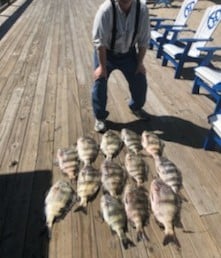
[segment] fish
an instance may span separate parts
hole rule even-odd
[[[162,155],[165,144],[163,142],[156,134],[149,132],[145,130],[145,131],[142,132],[141,137],[141,142],[143,149],[145,149],[146,152],[154,158],[156,156],[160,156]]]
[[[123,197],[123,201],[125,206],[125,209],[128,220],[132,223],[136,230],[137,236],[137,242],[143,240],[149,240],[144,230],[144,226],[148,223],[149,219],[149,210],[148,197],[148,193],[145,187],[141,186],[137,186],[136,184],[132,183],[128,183],[125,188]]]
[[[123,143],[120,137],[115,133],[111,130],[108,130],[103,134],[100,145],[100,148],[103,154],[105,155],[106,159],[110,159],[111,160],[118,155],[118,154],[122,148],[123,147]]]
[[[150,198],[151,208],[153,212],[155,218],[158,223],[164,227],[164,231],[165,235],[163,241],[163,245],[166,245],[172,242],[178,247],[180,248],[180,244],[175,234],[174,227],[175,220],[178,212],[177,197],[173,190],[159,178],[156,178],[151,182],[150,187]]]
[[[65,216],[66,214],[71,208],[75,203],[77,201],[77,197],[76,193],[72,187],[71,183],[65,180],[59,180],[54,184],[52,185],[48,192],[44,202],[44,210],[46,219],[46,223],[48,231],[48,237],[51,238],[52,230],[53,223],[57,220],[58,220]]]
[[[93,163],[96,159],[98,155],[99,150],[99,146],[96,141],[92,138],[88,136],[84,136],[86,137],[82,137],[78,138],[77,143],[77,148],[79,159],[83,162],[85,166]]]
[[[59,167],[64,175],[68,177],[71,180],[75,180],[77,177],[79,171],[80,165],[80,161],[78,155],[77,149],[77,145],[75,144],[72,145],[72,146],[65,148],[59,148],[57,151],[57,159]]]
[[[73,211],[81,211],[85,213],[86,215],[87,211],[87,204],[89,200],[96,196],[100,188],[101,182],[101,173],[91,165],[86,165],[80,170],[77,181],[77,195],[79,200],[78,207]]]
[[[112,196],[117,197],[122,193],[126,180],[126,173],[121,166],[114,162],[110,160],[104,160],[101,165],[101,180],[104,192],[106,191]]]
[[[132,153],[133,152],[128,152],[130,153],[126,153],[125,158],[125,166],[128,173],[137,183],[138,186],[142,185],[147,179],[148,167],[143,160],[141,155]]]
[[[165,157],[156,156],[155,159],[155,165],[156,171],[158,175],[166,184],[170,186],[175,193],[178,193],[180,190],[182,186],[182,178],[181,173],[175,164],[167,158]]]
[[[121,200],[115,198],[107,193],[101,196],[100,204],[100,208],[102,216],[105,222],[106,222],[113,232],[115,232],[119,238],[124,248],[127,249],[130,247],[134,246],[134,243],[128,238],[126,234],[127,228],[127,220],[125,211],[124,206]]]
[[[141,140],[140,136],[133,131],[129,130],[130,129],[123,128],[121,131],[121,138],[128,150],[131,151],[136,154],[140,152],[142,149]]]

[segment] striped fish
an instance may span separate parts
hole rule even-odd
[[[45,208],[44,208],[46,219],[46,223],[48,230],[48,234],[49,238],[51,238],[51,234],[53,223],[57,220],[63,217],[69,210],[76,201],[76,194],[72,187],[70,183],[64,180],[59,180],[53,185],[51,187],[45,199]]]
[[[125,155],[125,166],[128,173],[137,183],[138,186],[142,185],[147,179],[148,166],[145,163],[141,155],[132,153],[133,152],[130,152]]]
[[[174,227],[175,218],[176,218],[178,211],[178,207],[177,203],[178,203],[177,197],[173,190],[159,178],[158,179],[154,179],[151,183],[150,188],[150,196],[151,208],[156,219],[164,228],[165,236],[163,241],[163,245],[167,245],[168,243],[172,242],[180,248],[180,244],[175,234]]]
[[[126,181],[126,174],[122,167],[116,163],[110,160],[104,160],[102,164],[101,165],[101,170],[102,176],[101,174],[101,179],[103,186],[104,191],[107,191],[110,195],[115,197],[119,196],[122,192]]]
[[[123,145],[123,143],[119,136],[111,130],[108,130],[103,134],[100,145],[100,148],[103,154],[105,155],[106,159],[110,159],[110,160],[117,156],[121,149]]]
[[[76,144],[73,144],[73,145],[67,148],[58,149],[57,152],[57,158],[59,167],[64,175],[65,175],[71,180],[76,179],[79,171],[80,162],[77,151]]]
[[[126,249],[131,246],[134,246],[133,242],[128,238],[125,232],[126,232],[127,226],[127,220],[125,211],[123,203],[118,199],[117,199],[106,193],[106,194],[102,195],[100,203],[101,213],[105,222],[108,224],[112,231],[116,232],[116,233],[120,240],[124,248]]]
[[[141,143],[141,139],[139,135],[132,131],[128,129],[124,128],[121,131],[121,138],[128,150],[131,151],[136,154],[140,152],[142,149]]]
[[[147,223],[149,219],[148,196],[147,190],[142,186],[137,187],[137,185],[133,183],[132,185],[131,183],[126,185],[124,192],[123,200],[125,207],[126,213],[128,220],[132,223],[136,230],[137,234],[137,241],[144,240],[149,240],[144,230],[144,227]]]
[[[77,195],[80,201],[79,202],[78,206],[75,210],[75,212],[78,211],[82,211],[87,214],[87,205],[88,201],[92,198],[98,193],[101,183],[101,176],[100,172],[96,169],[91,166],[93,165],[86,165],[80,170],[77,181]]]
[[[165,157],[156,156],[155,159],[155,165],[157,173],[162,180],[168,185],[170,186],[175,193],[178,193],[182,185],[182,177],[180,172],[175,164],[171,161]]]
[[[147,131],[143,131],[142,135],[141,136],[141,143],[146,152],[154,158],[156,156],[161,156],[163,152],[164,144],[160,138],[155,134]]]
[[[90,164],[93,163],[96,159],[99,151],[99,147],[95,140],[92,138],[88,136],[84,136],[86,137],[82,137],[78,138],[77,143],[77,148],[79,159],[83,162],[85,166]]]

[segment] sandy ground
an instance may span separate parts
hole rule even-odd
[[[170,8],[163,7],[163,6],[159,4],[154,7],[153,1],[148,2],[147,6],[148,6],[151,18],[152,17],[156,17],[171,18],[175,19],[179,11],[183,1],[178,0],[176,1],[172,1],[171,6]],[[188,21],[187,24],[190,29],[196,30],[202,18],[207,7],[211,6],[215,4],[221,4],[221,0],[198,0],[198,2],[195,7],[195,8]],[[213,41],[207,43],[208,46],[221,46],[221,22],[217,27],[215,31],[212,36],[213,40]],[[193,33],[188,32],[184,32],[180,36],[184,37],[193,35]],[[217,67],[221,67],[221,58],[220,58],[217,63]],[[217,51],[216,54],[220,56],[221,56],[221,51]],[[167,23],[169,23],[168,20]]]

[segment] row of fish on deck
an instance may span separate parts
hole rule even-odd
[[[148,224],[150,213],[149,205],[156,220],[164,228],[165,236],[163,240],[164,245],[173,242],[176,246],[180,247],[179,241],[175,235],[174,228],[176,219],[179,218],[180,206],[179,191],[182,185],[182,179],[181,174],[174,163],[162,155],[163,153],[164,144],[156,134],[144,131],[141,136],[130,130],[123,128],[119,136],[116,132],[109,130],[103,134],[101,139],[100,146],[92,137],[80,137],[73,146],[57,150],[57,159],[59,167],[63,174],[67,176],[68,180],[64,179],[58,180],[50,189],[45,200],[45,213],[49,236],[51,235],[53,223],[71,209],[73,205],[77,205],[74,211],[82,211],[87,214],[87,205],[89,200],[97,195],[98,191],[102,186],[103,192],[100,201],[100,211],[104,221],[108,224],[112,231],[116,233],[125,249],[134,245],[127,235],[127,220],[136,229],[137,241],[149,239],[143,227]],[[143,150],[153,158],[155,165],[157,176],[150,184],[149,194],[144,182],[146,182],[149,168],[143,158]],[[127,151],[125,157],[125,169],[116,162],[115,158],[120,152],[124,145]],[[100,150],[105,157],[100,166],[100,171],[93,166]],[[76,190],[74,189],[73,182],[76,182]]]

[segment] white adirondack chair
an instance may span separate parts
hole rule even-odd
[[[204,149],[209,150],[213,150],[216,144],[220,146],[221,146],[221,113],[217,113],[209,117],[209,122],[211,125],[211,127],[207,136],[204,142]]]
[[[185,0],[182,5],[178,14],[177,15],[176,19],[160,18],[153,18],[152,17],[151,22],[153,21],[157,23],[151,31],[150,48],[151,49],[153,49],[154,45],[157,49],[157,58],[160,58],[162,54],[162,45],[170,41],[174,41],[176,38],[177,34],[180,30],[181,29],[186,26],[187,21],[191,14],[198,0]],[[163,22],[170,20],[174,21],[174,23],[172,24],[166,24]]]
[[[192,92],[194,94],[199,94],[200,88],[203,87],[213,98],[216,102],[216,106],[214,112],[215,113],[220,112],[221,114],[221,69],[219,69],[213,66],[212,68],[210,65],[211,61],[213,57],[214,52],[218,50],[220,51],[221,47],[203,47],[205,48],[200,48],[200,51],[204,51],[208,53],[207,54],[205,58],[199,66],[194,69],[195,71],[195,77],[193,85]]]
[[[169,60],[176,68],[175,74],[175,78],[180,78],[183,67],[185,62],[195,62],[199,63],[202,59],[200,48],[205,46],[207,42],[212,40],[211,36],[217,27],[221,20],[221,5],[214,5],[207,8],[197,30],[192,38],[186,38],[180,39],[174,43],[163,44],[163,57],[162,66],[166,66]]]

